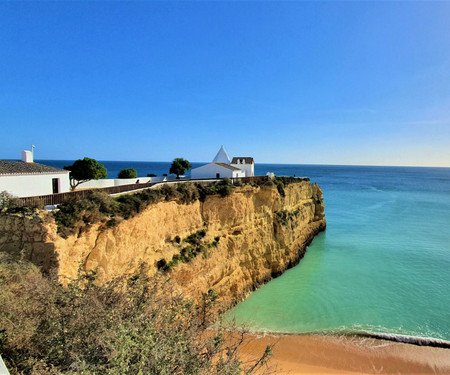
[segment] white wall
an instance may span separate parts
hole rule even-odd
[[[210,178],[216,178],[216,173],[220,173],[220,178],[228,177],[229,178],[237,177],[238,176],[233,176],[233,172],[237,172],[213,163],[208,164],[191,170],[191,178],[195,179]]]
[[[41,174],[17,175],[0,176],[0,191],[6,191],[14,196],[21,197],[36,196],[52,194],[53,190],[52,179],[55,178],[59,179],[59,192],[61,193],[70,191],[69,172],[62,172],[64,173]]]
[[[246,177],[246,175],[245,171],[241,170],[239,171],[233,171],[233,178]]]
[[[245,177],[253,177],[254,175],[254,164],[231,164],[231,166],[242,169],[244,172],[245,170]]]
[[[136,177],[138,178],[124,179],[115,179],[114,182],[114,186],[128,185],[137,183],[138,179],[139,181],[139,183],[143,183],[152,182],[152,178],[148,177]]]
[[[139,180],[140,183],[144,183],[151,182],[160,181],[165,177],[136,177],[138,178],[126,179],[107,179],[91,180],[83,183],[77,186],[76,190],[93,189],[98,188],[102,188],[125,185],[134,184]]]
[[[111,187],[115,186],[114,184],[115,180],[113,179],[100,179],[98,180],[90,180],[86,182],[82,183],[76,187],[76,190],[90,189],[101,188]]]

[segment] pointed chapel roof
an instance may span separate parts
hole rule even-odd
[[[217,154],[213,160],[212,162],[215,163],[219,163],[230,164],[230,160],[223,146],[221,146],[221,147]]]

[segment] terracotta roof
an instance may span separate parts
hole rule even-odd
[[[233,157],[231,164],[239,164],[243,164],[242,161],[245,160],[245,164],[254,164],[254,160],[253,157]],[[239,159],[239,163],[238,162]]]
[[[32,174],[36,174],[59,173],[69,173],[69,171],[37,163],[28,163],[21,161],[16,161],[0,160],[0,175],[9,175]]]
[[[228,169],[236,171],[240,171],[240,169],[229,165],[224,163],[213,163],[222,167],[224,167]]]

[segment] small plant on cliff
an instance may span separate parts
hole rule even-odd
[[[279,180],[275,180],[275,182],[274,182],[281,197],[285,197],[285,195],[284,186],[285,186],[283,182]]]

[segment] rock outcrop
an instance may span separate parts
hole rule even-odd
[[[80,234],[62,238],[57,233],[57,228],[51,213],[40,212],[31,216],[17,215],[0,215],[0,250],[20,255],[42,266],[44,270],[55,269],[62,280],[76,277],[80,267],[85,270],[97,270],[100,281],[107,281],[115,277],[136,272],[144,263],[149,274],[158,272],[158,267],[163,269],[184,293],[196,297],[213,287],[225,303],[235,303],[256,287],[276,276],[299,261],[315,235],[326,228],[322,191],[318,185],[304,181],[290,184],[284,188],[284,198],[274,186],[253,187],[249,186],[234,189],[232,194],[223,198],[217,195],[207,196],[204,202],[197,201],[191,204],[179,204],[174,201],[163,201],[150,206],[143,212],[110,228],[102,224],[95,224]]]

